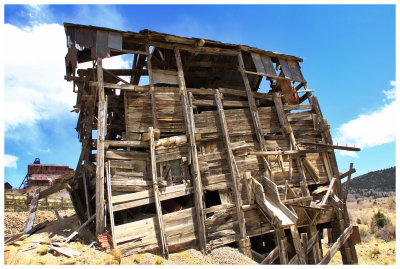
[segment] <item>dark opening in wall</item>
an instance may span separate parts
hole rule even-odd
[[[208,208],[216,205],[220,205],[221,203],[220,197],[219,196],[219,192],[217,191],[206,191],[205,194],[205,200],[206,208]]]

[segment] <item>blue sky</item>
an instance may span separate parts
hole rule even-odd
[[[65,69],[66,40],[62,24],[66,22],[99,26],[137,32],[143,29],[147,29],[189,37],[200,37],[230,43],[249,45],[263,49],[302,57],[304,61],[301,65],[303,74],[308,83],[308,88],[315,90],[314,94],[318,97],[324,117],[328,120],[335,143],[361,146],[362,151],[356,154],[345,154],[340,152],[336,154],[340,171],[347,172],[350,161],[354,163],[358,175],[394,166],[396,162],[395,130],[397,125],[393,123],[397,108],[395,97],[395,5],[201,5],[56,5],[5,5],[3,31],[4,60],[4,179],[15,187],[19,186],[27,172],[27,164],[32,163],[35,157],[40,157],[42,163],[65,164],[75,168],[80,151],[80,146],[75,129],[78,114],[70,113],[76,97],[72,90],[72,85],[63,80]],[[128,58],[110,61],[110,66],[128,66]]]

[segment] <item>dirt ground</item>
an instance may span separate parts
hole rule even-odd
[[[121,257],[121,254],[117,251],[106,252],[96,244],[90,245],[93,240],[93,236],[90,231],[86,230],[69,243],[64,243],[66,237],[67,237],[80,226],[79,222],[73,211],[59,211],[60,216],[65,217],[57,222],[54,212],[38,211],[35,221],[35,225],[48,220],[46,227],[27,238],[22,238],[4,246],[4,263],[7,265],[54,265],[58,264],[95,265],[108,265],[113,264],[132,265],[136,264],[147,265],[157,265],[161,264],[170,265],[216,265],[220,264],[231,265],[246,265],[257,264],[256,262],[238,252],[235,248],[223,247],[213,250],[208,255],[204,255],[199,251],[192,249],[177,253],[170,254],[167,261],[160,256],[149,253],[137,254],[126,257]],[[12,235],[17,236],[23,231],[27,216],[27,212],[5,212],[5,219],[6,239]],[[68,251],[76,251],[76,256],[72,257],[68,257],[50,248],[53,246],[60,247]]]
[[[17,264],[21,265],[34,264],[38,265],[43,264],[53,265],[58,264],[97,265],[102,264],[113,264],[132,265],[137,264],[148,265],[256,265],[256,262],[243,255],[233,248],[223,247],[216,249],[207,255],[193,249],[170,254],[168,260],[150,253],[135,254],[125,258],[117,251],[106,252],[96,244],[89,246],[93,239],[90,231],[83,232],[71,242],[67,244],[62,241],[81,225],[72,210],[58,212],[64,219],[57,221],[54,212],[38,211],[34,225],[48,220],[46,227],[29,237],[21,239],[4,246],[4,258],[5,264]],[[391,197],[374,201],[363,201],[356,203],[350,203],[348,207],[352,223],[359,226],[363,243],[356,245],[356,249],[360,265],[392,265],[396,264],[395,248],[396,244],[395,240],[387,242],[383,240],[375,238],[373,234],[368,233],[369,221],[373,213],[379,210],[389,217],[395,225],[395,208],[391,203]],[[20,212],[16,213],[6,212],[5,217],[5,236],[15,235],[23,231],[28,212]],[[72,257],[67,257],[50,248],[55,245],[68,250],[77,251],[79,255]],[[342,264],[341,255],[338,251],[329,264],[338,265]],[[327,237],[322,240],[324,255],[328,250]],[[356,224],[357,220],[361,220],[361,224]]]

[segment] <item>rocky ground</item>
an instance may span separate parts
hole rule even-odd
[[[4,212],[4,230],[5,236],[18,233],[23,232],[28,216],[28,212]],[[34,225],[44,222],[48,221],[49,222],[57,220],[56,216],[54,211],[45,211],[39,210],[36,214]],[[74,210],[64,210],[58,212],[61,217],[67,217],[71,216],[75,213]]]
[[[95,244],[89,245],[93,238],[90,231],[85,231],[75,238],[69,243],[65,243],[65,238],[80,226],[80,224],[72,209],[68,211],[60,211],[59,215],[64,218],[58,222],[54,212],[38,211],[35,220],[35,225],[48,221],[45,228],[26,238],[21,238],[4,246],[4,262],[8,265],[48,265],[65,264],[88,265],[111,264],[134,265],[134,264],[149,265],[156,265],[160,264],[171,265],[244,265],[257,264],[256,262],[238,252],[235,248],[223,247],[215,249],[205,256],[199,251],[192,249],[177,253],[170,254],[167,261],[160,256],[149,253],[137,254],[123,258],[118,251],[105,252],[99,245]],[[27,212],[6,212],[4,220],[5,222],[5,238],[7,239],[12,236],[15,238],[22,234],[28,214]],[[54,247],[60,247],[64,250],[75,254],[71,258],[52,249]]]

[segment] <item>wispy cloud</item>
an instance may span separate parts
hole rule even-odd
[[[394,142],[396,138],[396,124],[392,123],[397,112],[396,105],[396,89],[395,91],[396,81],[391,81],[390,83],[392,87],[390,90],[384,90],[383,92],[385,96],[384,100],[386,104],[370,114],[360,115],[355,119],[341,125],[335,132],[334,140],[340,144],[356,145],[361,148],[373,147],[389,143]],[[349,155],[354,157],[358,156],[353,152],[340,151],[340,154],[345,155]]]
[[[72,84],[67,82],[63,78],[65,74],[65,65],[64,58],[67,52],[64,27],[58,24],[47,24],[43,22],[52,15],[44,4],[37,6],[27,6],[26,10],[31,20],[31,26],[20,28],[10,24],[5,24],[3,34],[7,37],[3,40],[6,53],[4,53],[4,75],[5,81],[4,90],[5,106],[4,123],[6,132],[14,130],[21,125],[33,127],[38,121],[58,118],[73,117],[72,113],[67,113],[76,102],[76,94],[72,92]],[[109,68],[125,68],[130,65],[123,57],[114,57],[104,60],[104,67]],[[91,63],[87,63],[81,67],[91,67]]]
[[[17,168],[17,163],[18,157],[16,156],[11,155],[7,154],[5,154],[4,157],[4,166],[6,167],[13,168]]]

